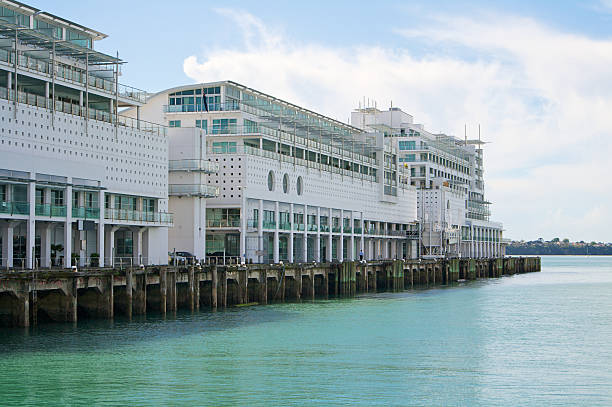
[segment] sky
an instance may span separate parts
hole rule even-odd
[[[127,60],[120,82],[152,92],[190,83],[232,80],[345,122],[364,97],[377,101],[378,108],[400,107],[428,130],[462,137],[467,124],[468,137],[475,138],[480,124],[485,142],[485,174],[486,196],[492,203],[492,220],[504,222],[505,236],[513,239],[562,238],[590,241],[612,241],[612,144],[608,141],[612,128],[612,0],[558,1],[381,1],[375,2],[333,1],[288,2],[284,1],[128,1],[107,0],[103,3],[31,0],[26,3],[110,35],[96,44],[96,49]]]

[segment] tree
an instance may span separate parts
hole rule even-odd
[[[566,239],[563,239],[563,243],[569,243],[570,242],[568,238],[564,238]]]
[[[551,241],[551,242],[556,243],[560,241],[560,240],[557,236],[555,239],[554,237]]]

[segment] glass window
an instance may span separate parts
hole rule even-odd
[[[289,179],[288,174],[284,174],[283,179],[283,191],[284,193],[288,193],[289,189]]]
[[[182,127],[181,126],[181,120],[170,120],[169,123],[169,127],[174,128]]]
[[[416,142],[414,141],[399,141],[399,149],[402,150],[415,150],[416,148]]]
[[[267,182],[269,191],[273,191],[275,186],[274,172],[269,170]]]
[[[62,190],[52,190],[52,195],[51,193],[52,199],[52,204],[56,206],[63,206],[64,204],[64,191]]]
[[[40,205],[44,204],[44,190],[41,188],[36,188],[36,193],[35,202]],[[1,196],[0,196],[0,200],[4,200]],[[2,187],[3,186],[0,186],[0,192]]]
[[[297,193],[298,195],[302,195],[303,191],[303,180],[301,176],[300,175],[297,179],[296,185]]]
[[[201,128],[206,130],[207,128],[207,120],[201,120],[197,119],[196,122],[196,126],[197,128]]]
[[[7,185],[3,184],[1,185],[0,186],[0,201],[6,201],[7,195]]]

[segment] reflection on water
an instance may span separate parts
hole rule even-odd
[[[174,317],[149,316],[134,320],[88,321],[75,325],[53,323],[28,330],[19,329],[3,330],[0,337],[1,405],[59,405],[70,404],[109,405],[340,405],[535,405],[612,405],[612,257],[549,257],[543,259],[543,272],[460,284],[448,288],[365,295],[346,300],[240,308],[216,312],[180,312]]]

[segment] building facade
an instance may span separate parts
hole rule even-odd
[[[417,197],[419,228],[420,253],[425,257],[452,256],[475,257],[491,257],[502,256],[505,251],[502,223],[490,221],[489,202],[485,199],[483,169],[483,142],[476,140],[461,139],[443,134],[433,134],[424,129],[423,125],[414,123],[413,117],[396,107],[383,112],[375,107],[358,108],[352,112],[351,123],[358,127],[383,132],[393,143],[398,152],[398,159],[400,170],[405,172],[412,185],[418,188]]]
[[[167,228],[172,225],[172,217],[168,212],[168,140],[165,127],[122,116],[119,109],[142,106],[145,101],[145,92],[117,83],[123,61],[94,50],[94,42],[105,38],[104,34],[64,19],[17,2],[0,0],[0,238],[2,267],[21,268],[82,265],[141,264],[167,264]]]
[[[180,221],[176,219],[175,228],[195,224],[206,229],[205,255],[212,261],[293,262],[357,259],[362,251],[366,259],[414,257],[416,250],[406,236],[416,221],[416,189],[399,173],[396,147],[380,132],[362,130],[233,82],[221,82],[184,86],[167,90],[152,96],[140,110],[142,119],[167,124],[170,128],[170,153],[180,138],[177,129],[196,128],[205,138],[207,161],[219,167],[195,183],[193,177],[186,182],[176,179],[177,185],[188,184],[190,189],[213,187],[219,191],[208,191],[205,216],[197,215],[191,210]],[[170,237],[170,247],[183,250],[184,244]],[[191,152],[183,151],[183,156],[205,156],[196,148]],[[170,202],[185,200],[184,196],[174,196],[171,184]],[[128,114],[135,115],[137,110],[132,109]]]

